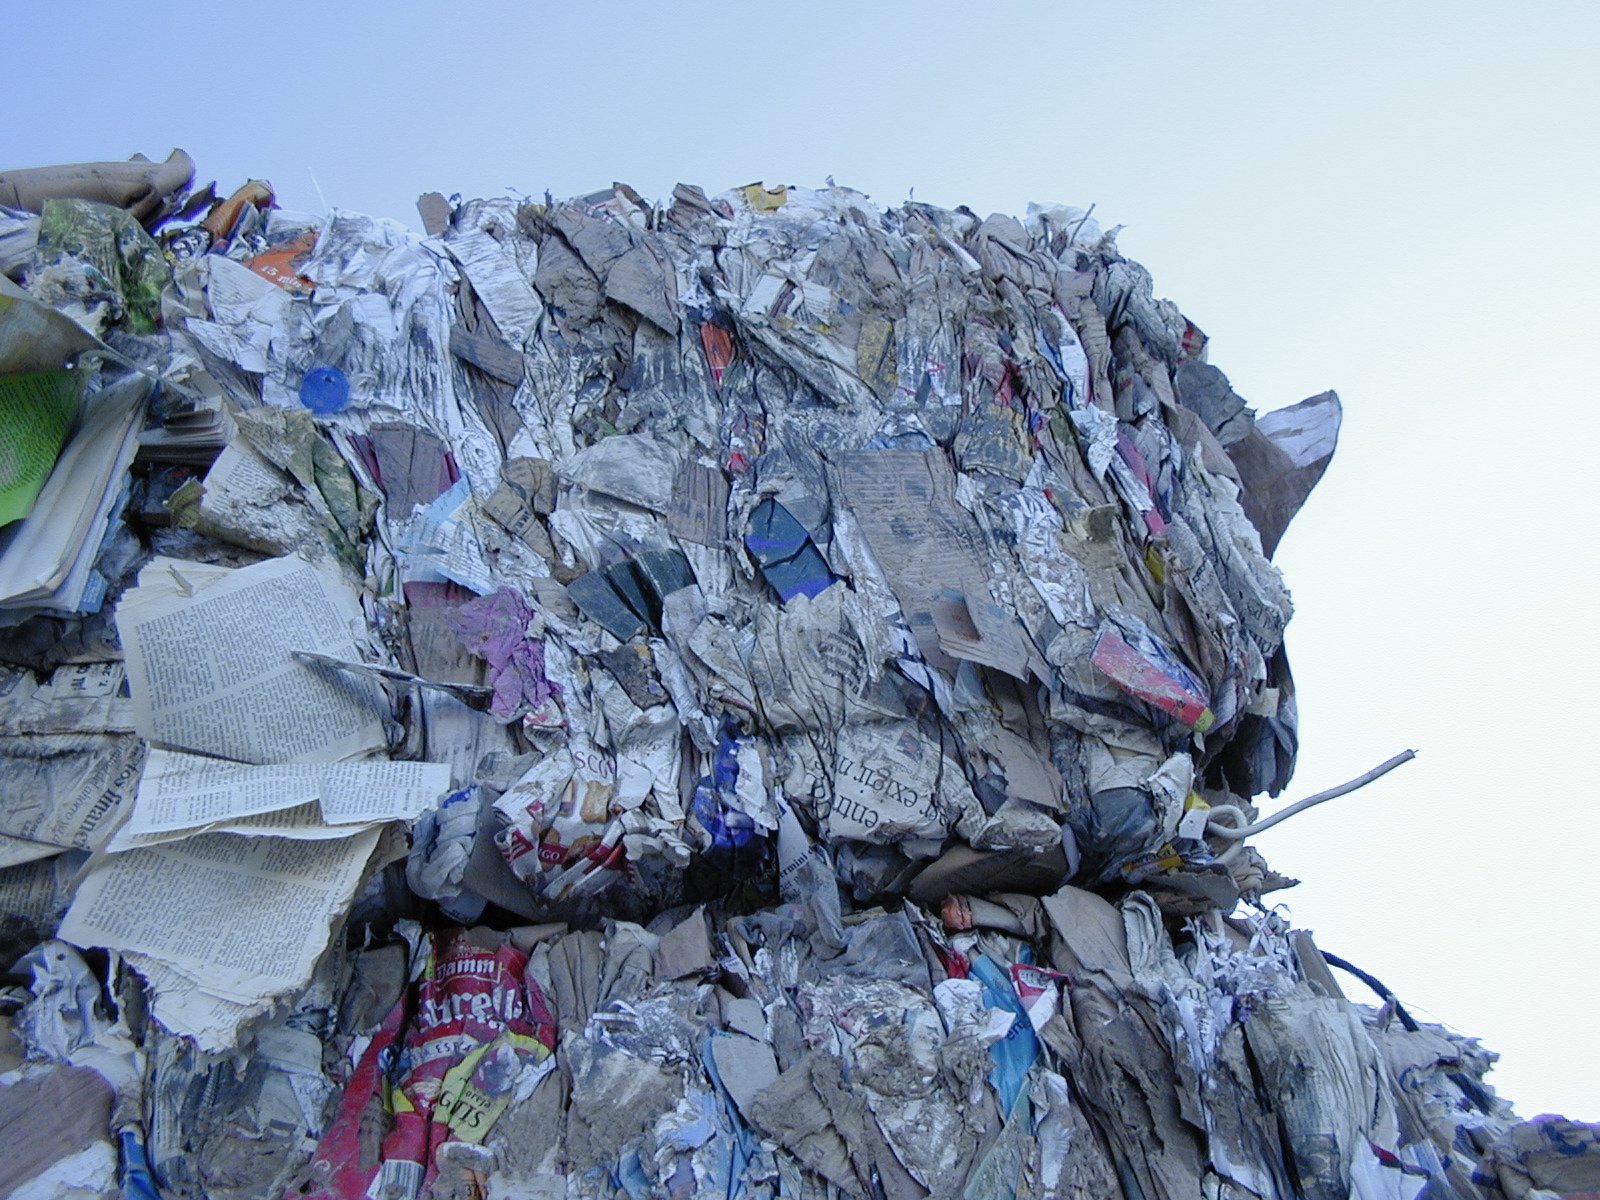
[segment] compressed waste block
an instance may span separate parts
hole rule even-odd
[[[1209,342],[1083,210],[1035,206],[1021,219],[911,202],[887,210],[848,188],[679,188],[658,204],[623,186],[563,201],[421,199],[424,233],[350,212],[291,213],[259,179],[217,200],[179,151],[167,163],[0,173],[0,413],[21,429],[0,486],[13,526],[0,548],[0,932],[12,981],[0,1009],[16,1041],[0,1076],[0,1120],[25,1130],[41,1098],[82,1097],[74,1117],[15,1157],[4,1182],[19,1196],[448,1198],[685,1197],[1479,1198],[1581,1183],[1482,1081],[1494,1057],[1470,1039],[1343,995],[1343,968],[1263,900],[1288,884],[1248,843],[1252,833],[1393,767],[1263,816],[1256,803],[1288,788],[1299,743],[1285,637],[1292,603],[1271,556],[1334,453],[1341,408],[1331,391],[1258,417],[1209,360]],[[1548,1142],[1588,1147],[1578,1126]]]

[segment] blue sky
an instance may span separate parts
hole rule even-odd
[[[608,4],[277,4],[265,9],[63,3],[11,13],[3,166],[189,151],[222,191],[265,176],[289,208],[337,206],[416,222],[418,192],[581,194],[620,180],[660,197],[679,179],[716,190],[756,180],[818,185],[828,175],[889,205],[906,198],[1019,213],[1030,199],[1096,206],[1095,215],[1212,340],[1212,359],[1261,410],[1336,387],[1347,409],[1342,449],[1278,554],[1299,608],[1287,639],[1301,696],[1303,753],[1292,797],[1342,781],[1410,745],[1421,757],[1379,784],[1296,818],[1258,840],[1274,867],[1307,881],[1284,897],[1297,924],[1386,982],[1423,1015],[1479,1036],[1504,1056],[1491,1080],[1520,1107],[1596,1120],[1599,874],[1593,864],[1596,740],[1590,712],[1600,671],[1590,453],[1600,438],[1589,368],[1600,289],[1596,140],[1600,106],[1600,5],[1395,3],[843,4]]]

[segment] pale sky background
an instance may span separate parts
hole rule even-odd
[[[1417,1014],[1480,1037],[1503,1056],[1490,1081],[1527,1116],[1546,1110],[1600,1122],[1600,885],[1594,720],[1600,683],[1593,453],[1600,442],[1592,369],[1600,304],[1600,6],[1589,3],[1028,3],[550,4],[278,3],[265,7],[61,3],[10,10],[0,167],[187,151],[224,193],[254,176],[272,180],[286,208],[347,207],[418,225],[417,193],[578,195],[622,180],[659,199],[680,179],[715,191],[757,180],[820,186],[828,174],[888,205],[907,198],[1020,214],[1030,199],[1089,205],[1103,225],[1126,225],[1119,244],[1211,338],[1211,360],[1262,411],[1335,387],[1347,412],[1339,454],[1278,552],[1298,609],[1287,639],[1300,694],[1302,754],[1288,800],[1345,780],[1409,745],[1420,758],[1372,787],[1299,816],[1255,841],[1276,868],[1306,881],[1281,897],[1322,946],[1385,980]]]

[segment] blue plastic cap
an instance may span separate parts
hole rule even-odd
[[[348,403],[350,389],[347,377],[339,369],[326,366],[316,366],[306,372],[299,390],[299,397],[304,407],[319,415],[328,415],[340,410]]]

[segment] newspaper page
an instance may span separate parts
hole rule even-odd
[[[361,825],[416,818],[449,789],[449,767],[442,764],[374,760],[327,764],[286,764],[250,765],[157,749],[151,752],[132,813],[109,848],[143,844],[142,835],[177,832],[181,835],[222,827],[246,831],[290,833],[310,825],[313,836],[342,836],[352,831],[334,828],[317,835],[317,827]],[[238,821],[263,815],[279,817],[278,821]]]
[[[1026,677],[1027,650],[1015,619],[994,604],[985,579],[990,574],[975,523],[955,500],[953,473],[942,451],[890,450],[855,451],[842,456],[837,484],[890,584],[927,662],[952,675],[958,658],[989,665],[1020,678]]]
[[[81,733],[0,737],[0,836],[0,867],[53,855],[67,849],[95,850],[102,845],[133,798],[145,755],[145,744],[136,736]]]
[[[473,291],[482,302],[502,334],[512,346],[520,349],[537,325],[543,311],[543,305],[527,281],[516,261],[500,242],[481,230],[458,230],[444,246],[471,283]]]
[[[15,677],[0,684],[0,735],[105,732],[134,732],[130,701],[121,693],[125,676],[121,661],[61,665],[41,685],[31,672],[17,671]]]
[[[224,833],[306,839],[321,839],[347,837],[361,825],[331,825],[324,820],[319,804],[314,801],[288,808],[235,818],[226,818],[201,827],[139,833],[121,829],[105,847],[109,853],[173,842],[206,833]]]
[[[79,863],[71,859],[56,857],[47,860],[38,860],[0,871],[0,910],[6,917],[38,925],[54,925],[55,920],[66,906],[72,878]]]
[[[195,527],[203,533],[235,541],[269,554],[293,547],[317,555],[326,548],[328,526],[300,497],[297,483],[239,437],[221,451],[205,477]]]
[[[351,900],[381,834],[374,826],[346,838],[312,841],[215,833],[106,857],[83,878],[58,936],[80,947],[99,947],[150,956],[195,981],[209,993],[247,1006],[302,986],[328,943],[331,927]]]
[[[318,767],[319,801],[323,818],[331,824],[350,824],[417,818],[450,789],[450,769],[447,763],[373,761],[341,763]]]
[[[726,478],[719,469],[691,461],[683,466],[675,482],[671,506],[667,511],[669,529],[675,537],[711,547],[721,547],[727,543],[727,519],[726,512],[730,489]]]
[[[292,658],[291,649],[308,650],[348,659],[361,658],[355,634],[365,626],[356,597],[339,579],[297,557],[287,557],[220,574],[214,570],[194,572],[190,564],[160,558],[140,572],[139,586],[125,595],[115,618],[124,649],[137,729],[154,743],[250,763],[328,762],[383,748],[387,700],[374,685],[317,670]]]
[[[409,520],[395,527],[393,540],[395,553],[404,566],[406,581],[455,582],[481,595],[494,591],[495,587],[475,525],[477,509],[467,478],[462,478],[426,506],[417,506]]]
[[[25,865],[31,865],[56,857],[67,848],[53,844],[37,842],[0,833],[0,871],[5,871]],[[0,906],[0,913],[9,911]]]

